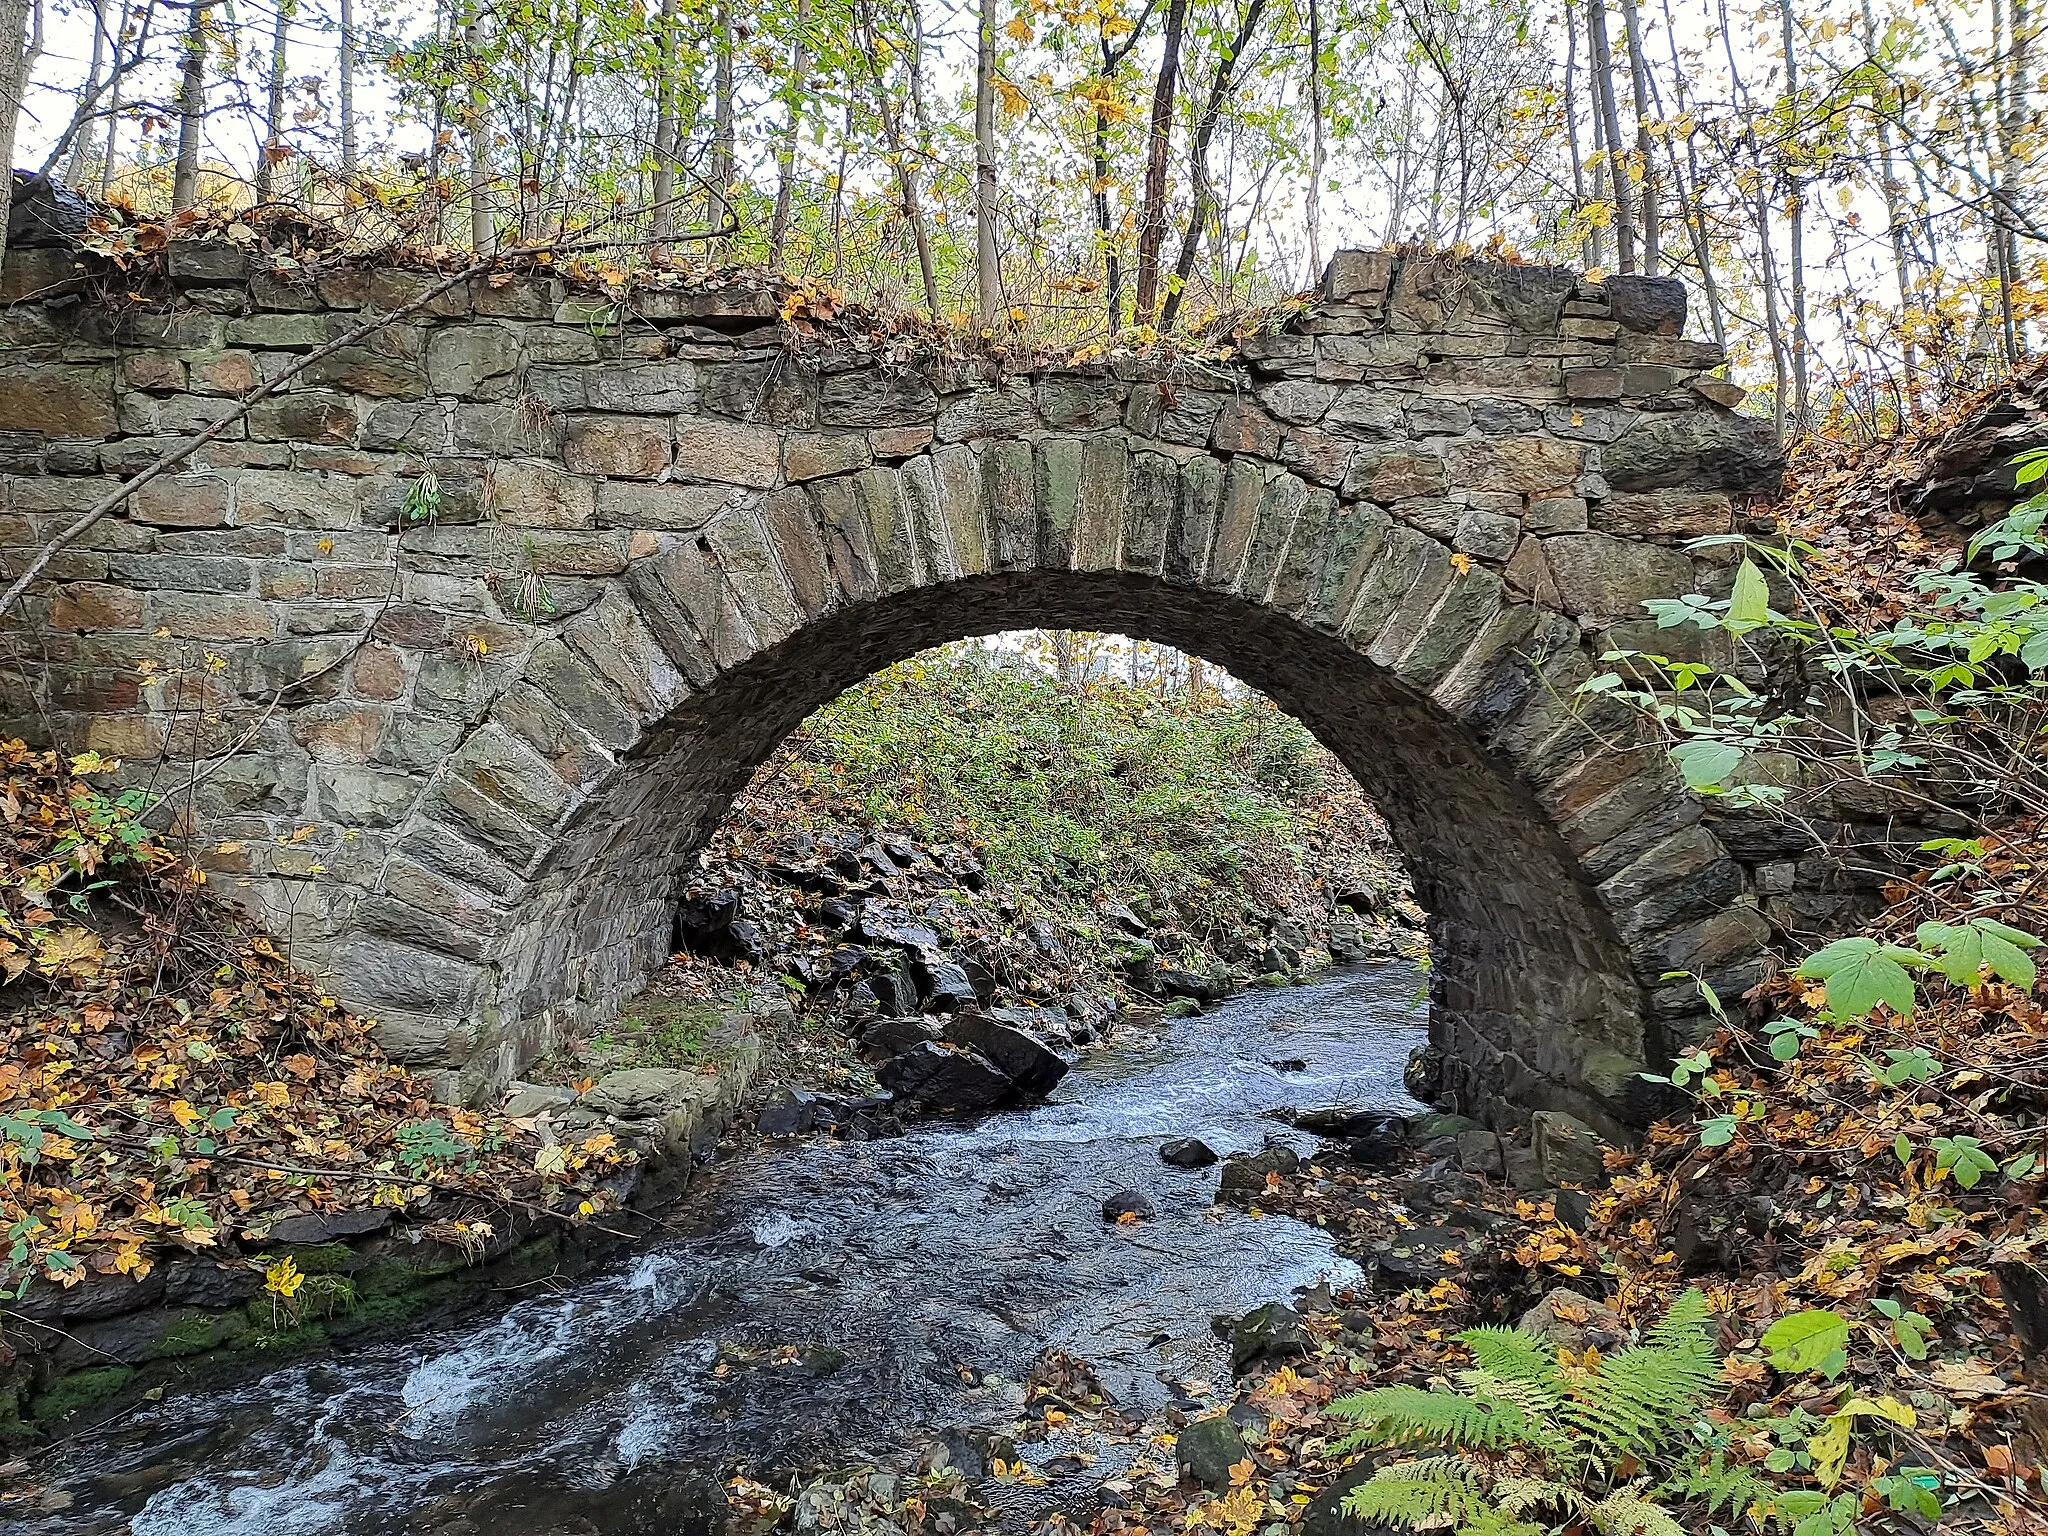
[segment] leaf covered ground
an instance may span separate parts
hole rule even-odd
[[[199,873],[138,821],[144,795],[101,790],[117,764],[35,751],[0,741],[0,1223],[0,1285],[15,1295],[39,1278],[69,1287],[92,1275],[145,1276],[165,1251],[225,1253],[262,1244],[270,1226],[287,1217],[381,1206],[470,1237],[507,1205],[584,1220],[613,1203],[602,1182],[629,1155],[606,1133],[569,1146],[543,1146],[528,1124],[436,1103],[427,1082],[383,1058],[370,1027],[290,967],[284,952],[208,891]]]

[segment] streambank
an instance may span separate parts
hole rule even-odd
[[[254,1531],[693,1530],[679,1514],[736,1471],[784,1487],[821,1467],[864,1457],[913,1469],[941,1443],[980,1456],[1019,1432],[1033,1363],[1052,1348],[1089,1360],[1109,1393],[1133,1409],[1227,1401],[1231,1349],[1210,1324],[1326,1280],[1341,1287],[1361,1274],[1315,1225],[1216,1204],[1220,1172],[1163,1162],[1164,1142],[1196,1135],[1220,1153],[1260,1151],[1273,1136],[1306,1154],[1318,1141],[1270,1117],[1272,1111],[1341,1102],[1412,1112],[1400,1074],[1423,1033],[1413,968],[1391,965],[1286,989],[1256,989],[1206,1012],[1095,1050],[1038,1106],[968,1124],[934,1121],[881,1141],[804,1140],[731,1161],[693,1192],[682,1229],[570,1291],[530,1295],[499,1317],[285,1367],[254,1381],[168,1393],[130,1417],[79,1436],[34,1467],[44,1495],[71,1501],[62,1514],[23,1516],[35,1535],[221,1536]],[[1130,1224],[1104,1221],[1103,1200],[1125,1189],[1144,1196],[1155,1214]],[[1036,1511],[1055,1506],[1064,1484],[1013,1488]]]

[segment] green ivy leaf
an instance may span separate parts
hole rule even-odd
[[[1914,983],[1905,966],[1925,962],[1925,955],[1859,935],[1833,942],[1809,958],[1800,966],[1797,974],[1826,982],[1830,1009],[1843,1018],[1861,1018],[1883,1002],[1901,1016],[1912,1009],[1915,999]]]
[[[1700,1131],[1700,1142],[1702,1146],[1712,1148],[1726,1145],[1732,1141],[1737,1128],[1737,1118],[1731,1114],[1724,1114],[1710,1119],[1702,1123]]]
[[[1990,1154],[1984,1151],[1978,1138],[1963,1135],[1952,1137],[1935,1136],[1931,1143],[1936,1153],[1936,1173],[1950,1172],[1962,1189],[1973,1189],[1986,1173],[1993,1171],[1997,1166]]]

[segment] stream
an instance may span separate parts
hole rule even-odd
[[[1347,1102],[1412,1111],[1400,1082],[1408,1051],[1425,1037],[1416,970],[1397,964],[1236,997],[1202,1015],[1093,1051],[1043,1103],[967,1125],[927,1123],[898,1138],[862,1143],[807,1141],[747,1154],[713,1170],[697,1233],[667,1236],[572,1289],[525,1299],[502,1314],[280,1370],[252,1382],[183,1393],[68,1442],[38,1473],[75,1499],[65,1513],[26,1528],[36,1536],[323,1536],[328,1533],[530,1536],[703,1529],[721,1474],[738,1467],[760,1476],[863,1459],[908,1459],[948,1429],[1014,1419],[1030,1361],[1053,1346],[1087,1359],[1121,1404],[1139,1411],[1229,1379],[1228,1351],[1210,1321],[1357,1272],[1313,1226],[1212,1207],[1218,1171],[1163,1165],[1162,1140],[1197,1135],[1221,1153],[1254,1149],[1275,1132],[1304,1152],[1315,1140],[1263,1118],[1270,1110]],[[1125,1188],[1148,1195],[1158,1216],[1132,1227],[1104,1223],[1102,1198]]]

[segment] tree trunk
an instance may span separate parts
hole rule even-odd
[[[711,165],[711,188],[708,202],[709,228],[724,229],[731,221],[734,210],[733,198],[736,173],[734,77],[734,28],[730,2],[718,5],[715,20],[714,126]],[[729,254],[730,241],[722,238],[712,244],[713,259],[722,259]]]
[[[16,133],[32,59],[32,50],[29,43],[30,0],[0,0],[0,173],[5,175],[11,207],[13,161]],[[6,246],[6,219],[0,219],[0,270],[4,270]]]
[[[203,124],[206,112],[205,97],[206,73],[206,30],[211,0],[193,0],[183,47],[183,64],[179,100],[179,137],[172,196],[173,213],[192,208],[197,196]]]
[[[1578,27],[1572,5],[1566,0],[1563,9],[1567,38],[1567,48],[1564,71],[1563,107],[1568,148],[1572,163],[1574,217],[1582,217],[1587,203],[1587,187],[1577,114],[1578,91],[1577,72]],[[1597,229],[1588,226],[1581,240],[1581,262],[1588,270],[1600,267]]]
[[[488,253],[494,244],[494,221],[489,190],[491,175],[491,129],[488,92],[483,79],[481,58],[485,27],[479,14],[473,12],[464,29],[471,74],[468,133],[469,137],[469,198],[472,248],[480,255]]]
[[[339,61],[340,165],[343,176],[352,180],[358,171],[358,148],[355,119],[355,62],[356,44],[353,0],[339,0]]]
[[[1642,184],[1640,205],[1641,267],[1646,274],[1656,275],[1660,265],[1659,197],[1658,176],[1649,124],[1651,120],[1646,61],[1643,56],[1638,0],[1621,0],[1630,65],[1633,105],[1636,122],[1636,148],[1642,163]]]
[[[1248,46],[1263,13],[1266,0],[1252,0],[1235,35],[1222,51],[1190,145],[1190,170],[1192,205],[1175,266],[1176,282],[1171,285],[1161,310],[1159,323],[1162,329],[1173,324],[1196,263],[1202,231],[1217,212],[1208,167],[1208,150],[1232,85],[1235,64]]]
[[[294,0],[278,0],[272,42],[266,104],[264,142],[259,150],[254,193],[258,204],[272,201],[275,182],[275,168],[285,155],[283,140],[289,24],[295,9]]]
[[[655,111],[651,181],[651,230],[657,244],[672,239],[676,232],[675,167],[677,157],[678,119],[676,108],[678,62],[677,53],[676,0],[662,0],[656,42],[657,59],[654,82]]]
[[[1789,229],[1789,280],[1792,308],[1792,369],[1795,407],[1794,430],[1803,434],[1809,427],[1809,352],[1804,257],[1804,207],[1803,184],[1798,172],[1787,169],[1785,175]],[[1786,75],[1786,95],[1795,123],[1798,117],[1799,75],[1791,0],[1778,0]]]
[[[93,112],[101,86],[100,77],[107,39],[106,0],[92,0],[93,40],[88,75],[79,99],[80,114]],[[61,178],[67,186],[77,187],[83,179],[97,136],[96,130],[89,121],[82,125],[76,122],[72,125],[70,150]],[[115,47],[115,68],[119,65],[118,41]]]
[[[1621,143],[1618,113],[1613,92],[1613,66],[1607,33],[1605,0],[1589,0],[1588,9],[1591,77],[1604,135],[1609,184],[1612,194],[1620,272],[1626,274],[1635,272],[1635,238],[1628,170]]]
[[[1899,308],[1898,323],[1901,347],[1901,380],[1899,395],[1905,419],[1917,423],[1921,416],[1917,350],[1912,331],[1913,279],[1906,237],[1906,212],[1903,186],[1896,173],[1887,99],[1873,106],[1874,127],[1879,146],[1880,184],[1886,210],[1888,239],[1894,266]],[[1878,35],[1870,0],[1861,0],[1866,50],[1877,57]]]
[[[787,95],[787,121],[783,143],[778,153],[777,190],[770,232],[770,267],[779,270],[783,263],[792,213],[796,161],[803,119],[803,105],[808,93],[810,0],[798,0],[792,51],[791,74]]]
[[[2023,143],[2029,120],[2029,92],[2034,26],[2029,0],[2009,0],[2009,44],[2006,54],[2007,75],[1999,130],[2000,164],[1998,171],[1994,237],[1999,247],[2001,317],[2008,367],[2016,367],[2025,353],[2025,329],[2015,318],[2012,285],[2020,270],[2017,209],[2026,154]]]
[[[845,204],[845,191],[850,149],[853,139],[858,97],[858,81],[853,69],[849,68],[846,75],[846,100],[843,125],[840,137],[837,170],[833,183],[829,219],[829,236],[833,249],[833,284],[835,288],[843,286],[845,259],[843,228]]]
[[[1141,324],[1152,324],[1158,309],[1160,254],[1164,239],[1168,156],[1182,40],[1188,0],[1171,0],[1166,19],[1162,60],[1154,94],[1148,139],[1147,165],[1139,226],[1135,300],[1136,316]]]
[[[1311,122],[1310,170],[1304,210],[1309,261],[1308,287],[1314,288],[1322,279],[1322,263],[1320,243],[1320,198],[1325,159],[1324,118],[1321,65],[1321,21],[1319,0],[1308,0],[1308,92]],[[1206,185],[1206,143],[1201,161]]]
[[[978,321],[984,330],[998,329],[1003,307],[996,238],[997,186],[995,134],[996,0],[980,0],[978,11],[974,125],[976,144],[975,199],[977,304]]]

